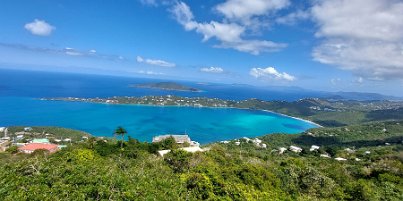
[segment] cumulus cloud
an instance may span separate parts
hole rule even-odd
[[[289,0],[246,0],[248,1],[242,0],[227,0],[227,1],[216,6],[216,10],[223,15],[228,19],[239,21],[246,23],[250,22],[251,18],[258,16],[270,14],[271,12],[276,11],[282,9],[286,7],[290,4]]]
[[[293,76],[285,72],[279,72],[273,67],[268,67],[266,68],[252,68],[249,73],[250,73],[250,75],[256,78],[267,79],[281,80],[288,81],[294,81],[296,78]]]
[[[213,46],[219,48],[231,48],[239,51],[251,53],[256,55],[265,52],[277,51],[287,46],[286,44],[263,40],[252,40],[244,38],[249,27],[245,23],[241,23],[255,15],[252,11],[248,12],[244,9],[242,14],[234,14],[228,10],[238,8],[235,3],[245,4],[240,1],[232,2],[231,0],[217,6],[217,10],[223,13],[226,18],[237,19],[233,21],[227,20],[223,20],[223,22],[212,21],[208,22],[199,22],[195,20],[193,14],[188,5],[180,1],[175,4],[171,10],[176,20],[188,31],[195,31],[198,33],[203,35],[203,42],[213,38],[219,41],[220,43]],[[253,0],[252,2],[261,2],[259,1]],[[251,6],[249,3],[245,3],[246,5]],[[267,7],[265,11],[270,10]]]
[[[177,65],[174,63],[168,62],[163,60],[153,59],[145,59],[140,56],[137,56],[136,59],[137,62],[140,63],[145,63],[150,65],[154,65],[164,67],[174,67]]]
[[[351,71],[359,77],[376,80],[393,79],[403,79],[403,2],[394,0],[385,0],[381,1],[377,0],[320,0],[311,8],[311,15],[319,28],[315,35],[322,39],[321,43],[315,48],[312,53],[314,60],[327,64],[335,65],[342,69]]]
[[[301,20],[305,20],[310,18],[310,14],[308,11],[302,10],[297,10],[297,11],[287,14],[287,15],[276,18],[276,22],[279,24],[291,25],[295,24],[299,21]]]
[[[224,71],[224,69],[220,67],[205,67],[200,69],[201,72],[214,73],[223,73]]]
[[[30,34],[41,36],[49,36],[55,29],[55,27],[47,23],[46,21],[42,20],[35,19],[34,21],[29,23],[25,24],[24,28],[30,32],[32,33]]]

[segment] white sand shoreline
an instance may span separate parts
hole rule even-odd
[[[160,105],[144,104],[140,104],[120,103],[108,103],[102,102],[82,101],[75,101],[78,102],[94,103],[99,104],[117,105],[121,105],[140,106],[161,107],[183,107],[202,108],[210,108],[215,109],[213,108],[224,109],[232,109],[253,110],[267,112],[290,118],[291,118],[302,121],[307,123],[312,124],[318,127],[324,127],[319,124],[309,120],[301,118],[302,117],[296,117],[273,111],[269,110],[259,109],[246,108],[230,107],[217,107],[205,106],[197,107],[193,106],[175,105]],[[60,100],[63,101],[71,101],[69,100]]]

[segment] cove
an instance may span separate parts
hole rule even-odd
[[[127,129],[130,136],[141,141],[151,141],[153,136],[164,134],[187,134],[194,140],[204,144],[224,140],[229,140],[244,137],[254,137],[274,133],[282,133],[295,134],[317,126],[308,122],[278,114],[264,111],[247,110],[230,108],[208,108],[147,106],[135,105],[119,105],[76,102],[54,101],[45,101],[31,98],[13,97],[2,97],[0,100],[0,126],[14,126],[18,125],[31,126],[57,126],[75,129],[84,131],[96,136],[102,136],[111,137],[114,129],[118,126],[122,126]]]

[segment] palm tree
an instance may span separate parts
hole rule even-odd
[[[119,126],[114,132],[114,135],[121,136],[121,148],[123,148],[124,135],[128,133],[127,132],[123,127]]]

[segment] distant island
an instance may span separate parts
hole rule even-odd
[[[196,88],[186,86],[178,83],[172,82],[159,82],[157,83],[149,83],[137,84],[129,85],[130,87],[141,88],[150,88],[166,90],[181,91],[200,92],[202,91]]]

